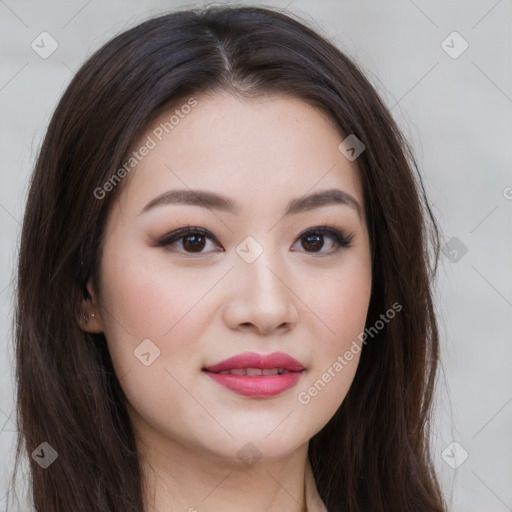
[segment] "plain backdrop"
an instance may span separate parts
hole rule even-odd
[[[355,59],[378,90],[414,148],[427,191],[441,226],[444,247],[435,291],[441,329],[443,366],[438,385],[433,444],[433,452],[444,490],[454,512],[512,512],[512,321],[512,169],[512,56],[512,0],[435,1],[415,0],[379,1],[289,0],[258,4],[282,7],[301,17]],[[45,129],[57,102],[76,70],[94,50],[123,30],[151,16],[179,8],[203,5],[176,1],[56,1],[0,0],[0,226],[2,243],[0,253],[0,341],[3,355],[0,359],[0,452],[4,469],[0,476],[0,509],[3,505],[13,461],[15,439],[12,324],[16,253],[29,178]],[[54,53],[44,58],[30,46],[45,31],[59,44]]]

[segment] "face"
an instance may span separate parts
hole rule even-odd
[[[278,458],[301,447],[328,422],[342,402],[353,379],[359,359],[359,335],[364,328],[371,290],[371,262],[361,183],[357,167],[337,149],[344,138],[325,115],[298,100],[274,95],[245,101],[224,93],[195,97],[193,108],[178,108],[180,114],[167,126],[175,108],[158,118],[136,144],[140,159],[122,184],[107,221],[100,271],[101,289],[91,291],[97,308],[94,323],[105,334],[115,370],[128,400],[128,411],[138,437],[162,450],[186,450],[221,459],[233,458],[251,442],[266,459]]]

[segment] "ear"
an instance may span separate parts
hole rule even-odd
[[[99,333],[103,332],[103,320],[101,314],[100,308],[94,288],[90,278],[86,285],[86,288],[89,296],[82,299],[80,311],[81,311],[80,317],[78,321],[80,328],[85,331],[91,333]]]

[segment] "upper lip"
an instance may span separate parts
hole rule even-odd
[[[286,353],[280,352],[275,352],[268,354],[260,354],[251,352],[237,355],[221,361],[213,365],[203,368],[210,372],[219,372],[225,370],[252,368],[268,369],[277,368],[287,369],[285,370],[298,372],[305,369],[304,365]]]

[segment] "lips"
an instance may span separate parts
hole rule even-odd
[[[204,368],[203,371],[217,383],[240,395],[256,398],[265,398],[275,396],[291,388],[297,383],[305,369],[301,363],[287,354],[280,352],[275,352],[267,355],[252,353],[241,354]]]
[[[275,352],[267,355],[252,353],[245,353],[232,357],[210,366],[206,367],[205,370],[214,373],[218,373],[223,371],[244,370],[250,369],[257,370],[271,370],[275,369],[289,372],[293,371],[298,372],[304,370],[304,366],[298,361],[289,355],[282,352]],[[253,374],[258,376],[258,373]]]

